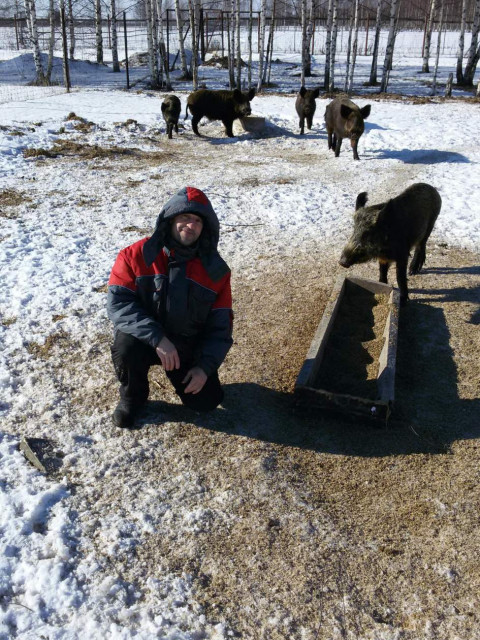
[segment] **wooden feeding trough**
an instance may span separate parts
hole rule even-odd
[[[295,395],[298,402],[304,406],[364,416],[377,423],[386,423],[390,415],[394,399],[394,390],[399,308],[399,292],[389,285],[357,277],[339,276],[296,382]]]
[[[234,121],[233,126],[233,133],[236,135],[240,135],[245,132],[257,134],[261,133],[265,127],[265,118],[260,116],[247,116]]]

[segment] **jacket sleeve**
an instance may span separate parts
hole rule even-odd
[[[203,333],[198,365],[203,369],[208,376],[215,372],[221,365],[233,343],[232,333],[233,331],[233,319],[232,302],[230,280],[230,273],[225,277],[225,281],[209,314]]]
[[[107,302],[107,310],[108,316],[116,329],[133,336],[152,347],[156,347],[165,334],[163,327],[148,311],[143,304],[138,294],[135,271],[132,266],[131,259],[126,250],[122,250],[119,254],[112,270],[109,282]]]

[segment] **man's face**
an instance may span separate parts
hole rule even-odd
[[[176,241],[185,246],[189,246],[193,244],[198,240],[203,228],[203,221],[201,217],[195,214],[189,213],[181,213],[173,218],[171,230],[172,236]]]

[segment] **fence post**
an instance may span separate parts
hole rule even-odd
[[[222,60],[224,57],[224,12],[222,9],[221,14],[221,42],[222,56]]]
[[[68,93],[70,90],[71,85],[70,82],[69,68],[68,55],[67,38],[66,31],[65,10],[64,3],[61,6],[61,24],[62,38],[63,60],[63,68],[64,82]]]
[[[170,9],[167,9],[166,14],[166,30],[167,34],[166,41],[166,53],[168,69],[170,67],[169,58],[169,13]]]
[[[199,26],[200,34],[200,54],[202,63],[206,62],[205,61],[205,45],[204,22],[204,15],[203,8],[201,8],[200,11],[200,22]]]
[[[17,50],[21,49],[20,48],[19,44],[18,25],[17,20],[17,16],[15,13],[14,18],[14,22],[16,38]]]
[[[108,40],[108,48],[110,49],[112,48],[111,41],[111,23],[110,16],[111,15],[107,14],[107,22]]]
[[[365,44],[365,48],[364,55],[367,56],[368,41],[369,29],[369,14],[367,11],[367,20],[366,29]]]
[[[123,14],[124,32],[125,54],[126,79],[127,83],[127,89],[128,91],[130,87],[129,82],[129,70],[128,59],[127,38],[127,32],[126,17],[126,13],[124,10]]]
[[[453,76],[453,72],[449,73],[448,79],[446,85],[445,93],[445,97],[451,97],[452,90]]]

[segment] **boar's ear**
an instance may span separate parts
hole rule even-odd
[[[349,106],[342,104],[341,103],[340,110],[341,118],[348,119],[353,110]]]
[[[315,99],[319,97],[320,89],[320,87],[319,87],[313,91],[313,98]]]
[[[253,88],[249,90],[248,95],[248,99],[249,101],[253,99],[255,97],[256,93],[256,89],[254,88]]]
[[[306,92],[307,91],[305,86],[302,85],[299,91],[300,96],[303,98],[305,96]]]
[[[361,109],[360,108],[360,112],[363,118],[366,119],[370,115],[371,109],[371,105],[369,104],[367,105]]]
[[[355,210],[357,210],[365,206],[366,203],[368,199],[368,195],[367,192],[362,192],[358,194],[356,201]]]
[[[243,97],[241,92],[237,87],[233,92],[233,97],[237,102],[242,100]]]

